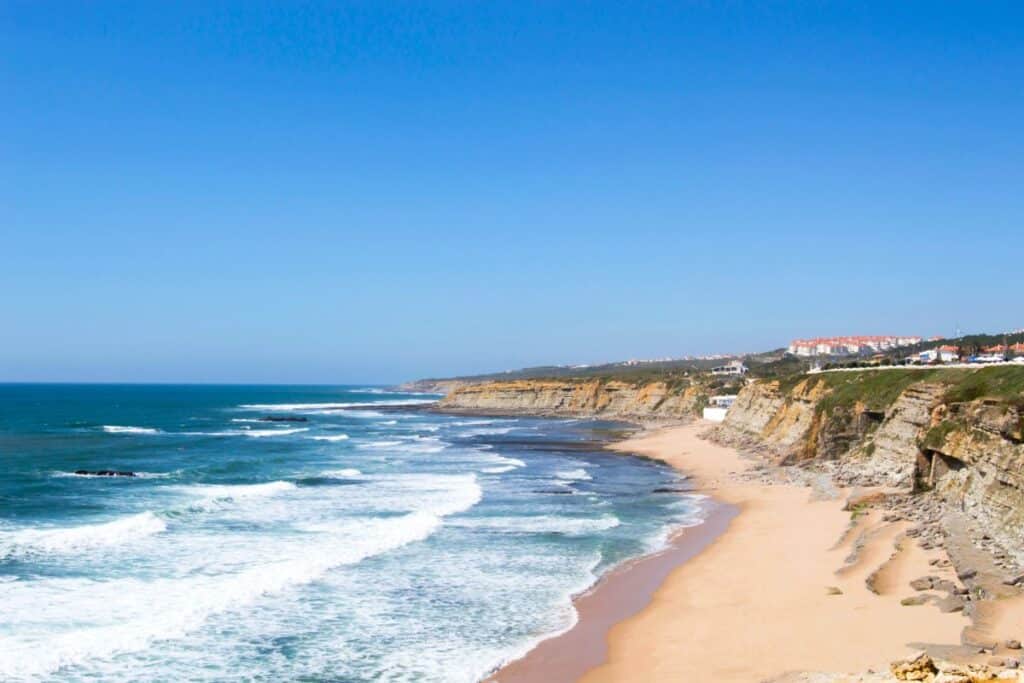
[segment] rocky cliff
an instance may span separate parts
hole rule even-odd
[[[666,420],[680,421],[693,418],[704,405],[708,389],[698,384],[659,381],[637,382],[598,379],[588,380],[554,380],[532,379],[480,383],[457,387],[438,403],[438,408],[443,411],[497,414],[516,414],[599,417],[611,419]]]
[[[784,382],[754,382],[743,389],[716,435],[725,441],[755,443],[774,454],[778,462],[828,468],[843,483],[886,486],[921,492],[944,502],[949,510],[961,513],[1019,563],[1024,559],[1024,368],[1003,367],[974,370],[882,370],[811,375]]]

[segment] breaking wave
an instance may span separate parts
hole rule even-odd
[[[70,553],[97,547],[122,545],[164,531],[166,527],[166,522],[151,511],[147,511],[107,522],[73,527],[30,529],[1,532],[0,537],[0,558],[43,553]]]
[[[160,430],[154,428],[130,426],[110,425],[103,425],[102,430],[107,433],[118,434],[156,434],[160,433]]]
[[[339,434],[335,435],[326,435],[306,437],[314,440],[318,441],[333,442],[337,442],[347,440],[350,438],[347,434]]]

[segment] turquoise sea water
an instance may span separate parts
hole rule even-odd
[[[593,441],[606,435],[609,425],[584,421],[441,416],[415,407],[434,398],[367,387],[0,385],[0,681],[95,681],[474,681],[544,637],[570,627],[576,617],[569,598],[621,560],[657,549],[672,526],[699,522],[699,498],[654,490],[678,485],[678,475],[660,464],[603,453]],[[76,476],[75,470],[135,471],[136,477]]]

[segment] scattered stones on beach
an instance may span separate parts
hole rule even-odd
[[[911,581],[910,586],[915,590],[920,591],[931,590],[934,586],[935,582],[938,581],[938,577],[932,576],[926,576]]]
[[[942,660],[934,660],[925,652],[914,657],[890,663],[890,672],[896,681],[920,681],[926,683],[979,683],[987,681],[1010,680],[1020,681],[1019,677],[1015,670],[1020,666],[1019,661],[1002,657],[991,657],[986,664],[958,664]]]
[[[938,599],[936,603],[941,612],[947,613],[963,611],[965,608],[964,599],[955,595],[948,595],[947,597]]]

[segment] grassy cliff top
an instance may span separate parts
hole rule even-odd
[[[944,399],[949,402],[961,402],[984,398],[1008,402],[1020,405],[1024,404],[1024,366],[997,366],[976,368],[915,368],[879,369],[844,372],[827,372],[816,375],[787,377],[779,383],[783,390],[790,389],[805,378],[808,382],[808,388],[814,388],[823,383],[830,391],[819,403],[819,409],[827,412],[861,403],[869,410],[881,412],[886,410],[905,389],[918,382],[937,382],[949,386]]]

